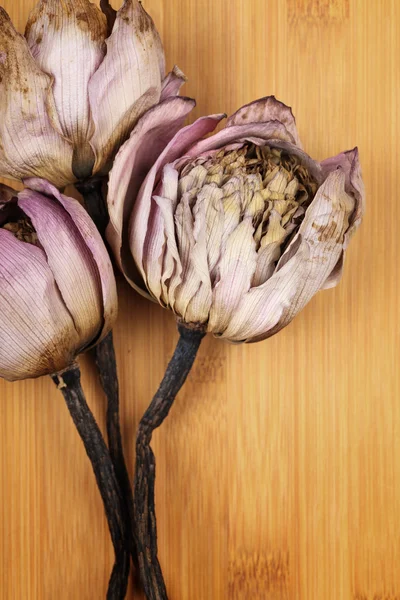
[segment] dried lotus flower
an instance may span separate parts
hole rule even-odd
[[[185,78],[177,67],[165,77],[165,61],[161,40],[153,22],[138,0],[126,0],[118,12],[113,11],[107,0],[100,2],[106,14],[88,0],[40,0],[29,17],[24,37],[17,33],[5,10],[0,7],[0,176],[21,180],[31,177],[45,178],[58,187],[107,174],[118,148],[126,140],[138,118],[150,107],[177,93]]]
[[[165,585],[157,558],[156,525],[154,501],[154,457],[149,446],[153,430],[162,423],[189,371],[203,336],[207,331],[230,342],[255,342],[271,336],[287,325],[319,290],[336,285],[340,279],[346,248],[363,215],[364,193],[357,148],[320,163],[309,157],[302,148],[291,109],[271,96],[246,105],[229,118],[224,129],[207,138],[225,115],[205,117],[171,135],[158,136],[158,131],[168,132],[168,123],[175,117],[155,108],[141,119],[117,157],[110,175],[108,204],[110,217],[108,238],[121,269],[133,288],[176,313],[181,336],[177,348],[160,387],[139,426],[135,484],[135,502],[141,572],[148,594],[165,594]],[[157,145],[157,153],[152,150],[153,139]]]
[[[103,500],[116,556],[115,563],[109,586],[109,598],[124,598],[129,574],[129,550],[126,546],[126,534],[121,493],[109,451],[85,399],[80,383],[80,372],[75,360],[78,354],[102,340],[109,332],[117,316],[117,299],[115,279],[109,256],[99,233],[87,213],[76,200],[64,196],[52,185],[42,179],[30,179],[30,188],[18,193],[5,186],[0,186],[0,376],[11,381],[50,374],[62,392],[91,462]]]
[[[289,323],[318,290],[338,284],[342,270],[344,254],[350,238],[361,221],[364,192],[356,148],[320,163],[311,159],[302,149],[290,109],[270,96],[244,107],[229,119],[226,128],[213,136],[201,139],[219,123],[221,115],[204,118],[178,132],[148,169],[138,190],[138,169],[143,174],[143,158],[137,156],[141,138],[135,139],[135,132],[119,153],[110,176],[109,195],[110,224],[108,235],[122,270],[135,288],[174,312],[179,321],[193,327],[201,327],[217,336],[232,342],[255,341],[271,336]],[[118,212],[126,215],[123,226],[117,223]]]
[[[101,340],[110,330],[115,321],[117,313],[117,301],[116,286],[111,263],[102,240],[90,218],[78,202],[59,193],[56,188],[43,180],[33,179],[28,182],[33,189],[26,189],[18,194],[9,188],[2,187],[3,192],[0,198],[0,325],[2,341],[0,348],[0,376],[11,381],[55,373],[69,367],[78,354]]]

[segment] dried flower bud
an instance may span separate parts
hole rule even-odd
[[[113,11],[107,2],[101,2],[109,17],[109,23],[100,9],[88,0],[40,0],[31,14],[26,27],[25,38],[17,33],[4,9],[0,8],[0,175],[22,180],[31,177],[43,177],[59,187],[97,175],[106,174],[119,147],[127,138],[137,120],[147,109],[172,95],[176,95],[185,79],[178,67],[165,78],[165,63],[162,45],[153,21],[137,0],[127,0],[116,14],[112,29]]]
[[[108,234],[120,265],[133,286],[142,293],[147,289],[151,297],[174,312],[179,320],[191,326],[201,326],[218,336],[234,342],[261,340],[272,335],[288,324],[318,290],[336,285],[340,278],[345,250],[351,235],[360,223],[363,213],[364,191],[356,149],[320,163],[313,160],[302,150],[291,109],[269,96],[244,107],[229,119],[226,128],[208,138],[203,137],[217,126],[223,115],[207,117],[182,130],[165,142],[165,147],[152,162],[138,155],[142,136],[141,121],[119,154],[110,175],[109,196],[110,224]]]
[[[18,194],[5,186],[0,187],[0,376],[10,380],[22,379],[54,373],[71,365],[77,354],[99,341],[109,332],[116,318],[117,308],[116,286],[111,263],[102,240],[90,218],[77,201],[60,194],[56,188],[44,180],[32,179],[28,181],[31,189],[26,189]]]

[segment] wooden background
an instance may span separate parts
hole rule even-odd
[[[306,150],[318,160],[358,144],[367,188],[368,211],[363,225],[352,241],[342,282],[337,289],[320,293],[291,325],[271,340],[252,346],[231,347],[211,338],[205,341],[195,367],[167,422],[153,439],[158,463],[157,498],[161,560],[172,600],[400,600],[400,289],[399,265],[400,1],[388,0],[145,0],[165,42],[168,66],[178,63],[190,78],[184,93],[198,98],[195,116],[212,112],[231,112],[250,100],[272,93],[293,107]],[[0,383],[0,524],[0,576],[3,600],[96,600],[104,597],[113,554],[101,505],[90,466],[61,397],[49,379],[12,384]],[[115,333],[121,380],[125,443],[132,468],[135,425],[158,385],[177,338],[172,316],[134,293],[120,280],[121,311]],[[82,359],[85,389],[99,421],[103,423],[104,404],[89,358]],[[21,31],[35,0],[1,0]]]

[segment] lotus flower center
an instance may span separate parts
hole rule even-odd
[[[39,243],[37,234],[30,219],[24,216],[24,217],[17,220],[8,222],[1,227],[11,232],[18,240],[38,246],[40,245]]]
[[[254,237],[257,247],[271,241],[278,241],[277,236],[283,241],[301,223],[307,207],[313,199],[318,187],[308,170],[300,161],[298,157],[280,149],[249,143],[240,147],[227,147],[210,155],[197,158],[184,166],[180,174],[178,201],[182,200],[184,195],[189,194],[195,203],[200,200],[200,196],[210,203],[216,200],[215,188],[221,189],[222,194],[218,194],[218,199],[222,200],[225,214],[231,216],[235,212],[239,222],[250,215],[253,219]],[[199,196],[200,190],[210,192]],[[271,236],[267,234],[272,229]]]

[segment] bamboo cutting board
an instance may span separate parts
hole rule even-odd
[[[157,457],[157,500],[160,556],[172,600],[400,600],[400,276],[398,256],[400,167],[399,139],[400,127],[400,1],[394,0],[188,0],[145,0],[165,43],[168,67],[177,63],[191,79],[183,92],[198,99],[195,115],[232,111],[253,99],[272,93],[293,107],[304,146],[318,160],[359,145],[369,204],[364,223],[352,242],[340,287],[318,294],[292,324],[274,338],[257,345],[233,347],[211,338],[205,341],[193,371],[166,424],[155,434],[153,447]],[[0,562],[1,598],[5,600],[101,600],[104,596],[113,556],[102,506],[88,460],[59,393],[49,379],[9,384],[0,381],[0,524]],[[120,317],[115,332],[121,382],[125,444],[132,470],[135,427],[161,378],[177,338],[172,315],[134,294],[120,279]],[[88,399],[102,425],[105,405],[89,358],[81,360]],[[21,32],[35,0],[1,0]]]

